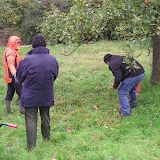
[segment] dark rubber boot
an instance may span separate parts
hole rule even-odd
[[[6,100],[6,108],[7,114],[11,114],[11,101]]]

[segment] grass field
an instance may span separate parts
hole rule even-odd
[[[45,143],[42,139],[40,129],[40,121],[39,119],[38,129],[37,146],[33,151],[29,152],[26,149],[26,137],[25,132],[24,117],[18,113],[17,96],[14,97],[12,104],[12,108],[13,114],[7,115],[5,111],[5,102],[6,86],[3,77],[3,67],[0,61],[0,121],[10,123],[14,123],[18,125],[18,129],[13,129],[5,127],[0,127],[0,160],[50,160],[54,159],[59,160],[160,160],[160,122],[159,118],[160,108],[160,86],[150,86],[151,62],[151,55],[147,57],[146,50],[143,50],[143,55],[137,58],[140,63],[142,63],[145,69],[145,79],[142,85],[141,92],[138,98],[138,108],[132,111],[132,116],[124,118],[120,118],[117,111],[119,107],[117,91],[112,90],[111,86],[113,79],[112,74],[104,63],[103,61],[103,57],[106,53],[123,54],[122,46],[123,42],[100,41],[93,44],[81,46],[79,49],[70,56],[64,56],[59,54],[62,49],[61,45],[50,47],[52,54],[55,55],[59,63],[60,69],[59,76],[55,84],[55,96],[56,98],[55,107],[51,109],[51,140]],[[25,56],[30,47],[22,47],[21,52]],[[135,48],[137,56],[139,53],[139,47]],[[0,48],[0,54],[2,57],[3,48]]]

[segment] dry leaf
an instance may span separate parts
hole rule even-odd
[[[56,160],[55,156],[56,157],[57,156],[53,155],[53,159],[51,160]]]
[[[99,106],[96,105],[92,107],[97,110],[98,108],[99,110]]]
[[[72,128],[68,128],[65,130],[69,133],[73,132],[72,131]]]

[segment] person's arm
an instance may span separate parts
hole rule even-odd
[[[27,69],[28,71],[27,66],[27,60],[25,59],[21,61],[17,69],[16,76],[20,83],[23,83],[25,79],[27,74]]]
[[[115,78],[113,84],[113,88],[116,89],[117,89],[122,80],[122,71],[119,65],[110,65],[109,68],[112,72],[112,73]]]
[[[15,66],[16,54],[15,56],[12,52],[8,52],[7,54],[6,52],[6,59],[8,67],[10,71],[13,76],[16,74],[16,70]]]
[[[55,64],[55,66],[53,76],[54,74],[54,81],[55,81],[58,75],[59,71],[59,65],[57,60],[55,59],[56,66]]]

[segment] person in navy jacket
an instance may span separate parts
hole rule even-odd
[[[144,78],[144,69],[141,64],[138,63],[135,59],[131,58],[130,57],[130,62],[132,62],[132,65],[127,64],[126,61],[126,57],[117,55],[106,54],[104,57],[104,62],[109,66],[109,70],[113,72],[112,73],[115,79],[114,78],[113,88],[116,89],[118,88],[118,95],[121,108],[120,115],[123,116],[128,116],[131,114],[130,109],[130,104],[132,108],[133,108],[137,106],[136,95],[136,87]],[[130,98],[130,99],[129,103],[128,101],[128,94]]]
[[[37,126],[37,118],[38,110],[39,108],[41,120],[41,130],[43,139],[48,140],[50,137],[50,117],[49,110],[50,112],[50,107],[54,105],[54,82],[56,79],[58,75],[58,63],[55,57],[51,55],[48,48],[46,48],[46,42],[43,36],[39,34],[33,38],[32,44],[32,48],[33,48],[25,59],[21,61],[17,70],[16,76],[19,81],[19,82],[23,84],[21,95],[21,103],[23,108],[24,106],[25,110],[25,122],[26,126],[27,144],[28,149],[31,149],[36,146]]]

